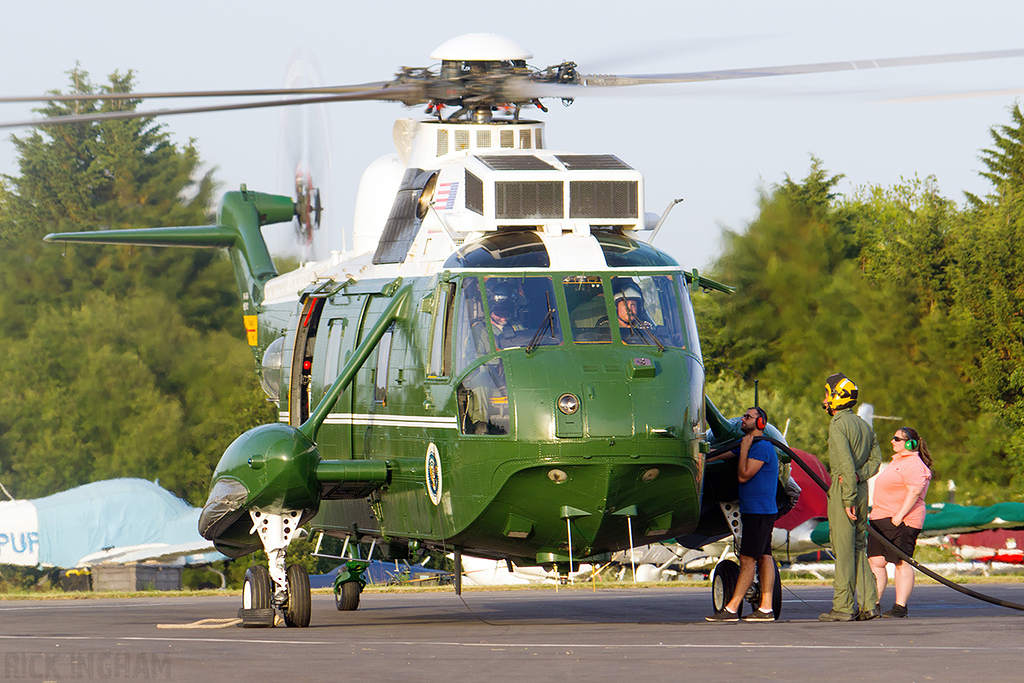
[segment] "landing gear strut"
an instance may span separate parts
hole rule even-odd
[[[286,567],[285,552],[296,531],[303,512],[296,510],[287,510],[279,514],[272,514],[257,510],[251,510],[250,515],[253,521],[253,532],[258,533],[268,557],[268,568],[254,566],[247,569],[243,591],[243,605],[239,613],[244,627],[274,626],[277,609],[282,612],[286,626],[305,627],[309,625],[311,610],[311,597],[308,573],[302,566],[294,564]]]

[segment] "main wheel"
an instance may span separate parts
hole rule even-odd
[[[778,563],[773,560],[773,564],[775,577],[773,588],[772,605],[774,616],[777,621],[781,616],[783,598],[782,593],[782,588],[780,572]]]
[[[723,560],[717,564],[712,573],[712,594],[713,608],[715,612],[722,611],[732,597],[737,584],[739,573],[739,566],[731,560]],[[738,614],[742,614],[742,600],[738,609]]]
[[[242,609],[267,609],[272,607],[272,587],[268,569],[261,565],[253,565],[246,570],[243,587],[242,600]]]
[[[300,565],[294,564],[287,566],[288,596],[287,606],[284,611],[285,624],[290,627],[307,627],[310,621],[311,611],[311,598],[309,577],[305,568]]]
[[[339,611],[349,611],[357,609],[360,601],[361,588],[358,581],[347,581],[341,584],[340,589],[335,595],[336,599],[336,606]]]

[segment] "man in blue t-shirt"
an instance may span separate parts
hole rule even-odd
[[[761,604],[759,609],[743,620],[748,621],[774,621],[772,603],[775,575],[774,561],[771,552],[771,536],[777,514],[776,495],[779,473],[778,458],[774,447],[767,441],[754,441],[755,437],[762,436],[767,423],[767,414],[761,407],[751,407],[741,417],[741,429],[745,433],[740,445],[738,468],[740,517],[742,525],[742,536],[740,544],[740,571],[734,593],[723,609],[712,616],[707,617],[707,621],[737,621],[740,604],[753,581],[756,567],[760,578]]]

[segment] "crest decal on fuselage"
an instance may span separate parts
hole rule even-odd
[[[427,490],[431,500],[435,506],[439,504],[441,498],[442,488],[442,478],[440,457],[438,449],[434,443],[430,443],[427,450],[425,462],[425,475]]]

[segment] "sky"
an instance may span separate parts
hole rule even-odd
[[[566,1],[555,3],[430,3],[395,0],[386,3],[252,0],[244,3],[185,0],[169,3],[104,1],[93,3],[40,1],[4,4],[5,39],[0,42],[0,95],[26,95],[67,88],[67,71],[78,63],[98,83],[114,70],[135,70],[137,92],[281,87],[297,73],[320,74],[325,85],[388,80],[400,66],[430,66],[429,54],[447,39],[468,32],[494,32],[514,39],[533,53],[532,65],[542,67],[572,59],[583,73],[661,73],[1023,48],[1024,4],[1018,0],[806,2]],[[661,213],[672,199],[682,198],[654,242],[686,267],[706,269],[721,251],[723,229],[741,233],[757,213],[758,197],[786,178],[804,179],[815,155],[829,172],[846,175],[839,192],[849,195],[870,184],[890,186],[909,178],[934,176],[941,194],[962,204],[964,191],[986,194],[979,152],[991,143],[990,127],[1010,123],[1009,107],[1024,94],[1024,58],[652,88],[641,95],[630,92],[580,98],[567,108],[557,100],[547,101],[545,146],[575,153],[613,153],[645,174],[647,210]],[[286,193],[305,127],[315,141],[308,155],[323,187],[324,235],[335,239],[350,227],[359,177],[372,160],[393,151],[391,130],[394,119],[422,114],[395,103],[330,104],[322,124],[316,116],[273,109],[166,117],[167,130],[179,144],[194,138],[204,161],[228,191],[244,183],[251,189]],[[0,173],[17,174],[15,151],[5,133],[0,141]],[[0,121],[29,118],[30,105],[0,104]],[[269,234],[276,245],[287,235]]]

